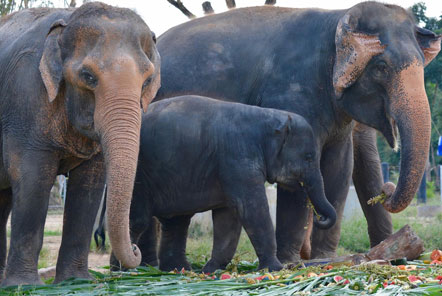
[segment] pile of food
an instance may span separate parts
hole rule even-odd
[[[442,251],[436,250],[423,255],[419,260],[404,262],[400,260],[382,262],[379,260],[352,266],[345,264],[331,264],[306,267],[302,264],[278,272],[254,271],[258,264],[242,261],[230,264],[225,271],[218,271],[212,274],[207,274],[184,270],[165,273],[151,267],[140,267],[135,271],[106,274],[93,272],[96,279],[92,281],[82,280],[70,280],[56,285],[35,287],[27,286],[3,289],[0,293],[19,295],[68,295],[72,294],[95,295],[137,295],[141,294],[156,295],[308,295],[359,295],[363,292],[374,295],[442,295]],[[399,265],[392,265],[398,263],[406,263]],[[199,270],[197,265],[194,270]]]

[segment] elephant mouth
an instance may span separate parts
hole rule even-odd
[[[387,119],[389,123],[387,128],[383,129],[382,133],[387,141],[387,142],[392,149],[397,152],[399,148],[399,135],[398,128],[396,122],[392,117],[387,115]]]

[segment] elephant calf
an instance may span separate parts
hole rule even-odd
[[[163,223],[172,227],[183,228],[186,232],[188,224],[179,222],[188,220],[194,213],[215,209],[232,209],[245,229],[253,245],[260,262],[259,268],[269,268],[269,270],[280,270],[282,266],[276,255],[276,240],[267,202],[264,185],[266,181],[279,184],[288,188],[303,186],[321,217],[314,222],[321,228],[328,228],[334,225],[336,218],[335,210],[325,197],[322,177],[320,172],[318,154],[311,127],[301,116],[288,112],[220,101],[198,96],[184,96],[165,100],[152,104],[149,111],[143,116],[141,133],[139,162],[134,190],[130,216],[131,239],[136,243],[141,235],[149,226],[152,216],[156,216]],[[168,257],[167,250],[159,253],[160,268],[165,269],[177,266],[179,258]],[[183,242],[167,241],[166,244],[174,246]],[[172,240],[175,238],[162,238],[162,240]]]

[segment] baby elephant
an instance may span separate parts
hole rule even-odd
[[[183,96],[160,101],[150,105],[150,110],[143,116],[138,167],[130,215],[130,223],[132,239],[135,243],[149,226],[152,216],[156,216],[162,221],[176,223],[182,217],[189,217],[195,213],[214,209],[229,208],[234,211],[249,237],[258,256],[260,269],[278,270],[283,267],[276,256],[276,241],[264,187],[266,181],[287,187],[288,189],[303,186],[321,218],[314,220],[319,228],[328,228],[334,225],[336,218],[335,210],[325,197],[317,150],[311,127],[301,116],[289,112],[215,100],[197,96]],[[163,263],[160,254],[160,269],[168,265]]]

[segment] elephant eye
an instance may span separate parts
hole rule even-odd
[[[376,64],[376,70],[380,73],[385,73],[387,70],[387,66],[386,62],[382,61],[381,61],[377,63]]]
[[[142,89],[143,87],[143,91],[145,88],[146,87],[150,84],[152,80],[152,76],[148,78],[147,78],[143,84]]]
[[[93,88],[96,86],[98,81],[96,77],[87,70],[86,69],[82,69],[84,70],[81,70],[80,75],[84,82],[89,86]]]

